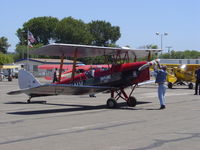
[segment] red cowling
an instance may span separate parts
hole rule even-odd
[[[113,66],[112,71],[113,69],[112,73],[117,72],[122,72],[131,70],[133,71],[135,70],[136,72],[138,68],[147,63],[146,61],[141,61],[143,62],[136,62],[123,64],[115,66]],[[138,74],[139,76],[135,79],[133,80],[131,84],[135,84],[149,80],[150,80],[150,77],[149,68],[147,68],[143,70]]]

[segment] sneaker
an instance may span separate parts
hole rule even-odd
[[[166,108],[165,105],[161,105],[160,109],[165,109]]]
[[[196,95],[197,95],[197,93],[193,94]]]

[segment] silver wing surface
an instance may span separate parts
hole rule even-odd
[[[127,53],[130,55],[128,56],[133,56],[137,58],[140,58],[148,56],[149,54],[153,54],[157,53],[161,51],[160,49],[131,49],[123,48],[105,47],[94,46],[84,45],[71,44],[53,43],[55,44],[51,44],[43,46],[37,49],[30,52],[32,54],[40,55],[55,56],[65,56],[74,57],[74,54],[76,51],[78,59],[79,58],[84,57],[90,57],[107,55],[120,54]]]

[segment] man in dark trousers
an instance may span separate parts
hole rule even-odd
[[[200,66],[195,72],[196,81],[195,86],[195,94],[193,95],[198,95],[199,94],[200,96],[200,86],[199,88],[200,84]]]
[[[53,74],[53,83],[57,82],[58,81],[57,76],[57,68],[55,68],[55,70]]]

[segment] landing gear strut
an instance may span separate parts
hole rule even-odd
[[[27,103],[28,104],[32,103],[31,99],[35,96],[29,96],[29,100],[28,98]],[[46,104],[46,101],[36,101],[33,103],[37,103]]]
[[[168,88],[172,89],[173,85],[170,81],[168,84]]]
[[[31,95],[27,101],[28,104],[31,103],[31,97],[32,99]]]
[[[189,89],[193,89],[193,83],[189,83],[188,87]]]
[[[135,97],[131,96],[134,90],[137,85],[134,85],[132,88],[132,89],[129,95],[128,96],[124,90],[124,88],[122,88],[118,90],[114,91],[115,90],[111,90],[111,99],[110,97],[107,101],[107,107],[110,108],[116,108],[117,104],[117,100],[120,98],[124,99],[127,103],[127,105],[131,107],[135,107],[137,103],[137,101]],[[116,92],[116,96],[114,95]]]

